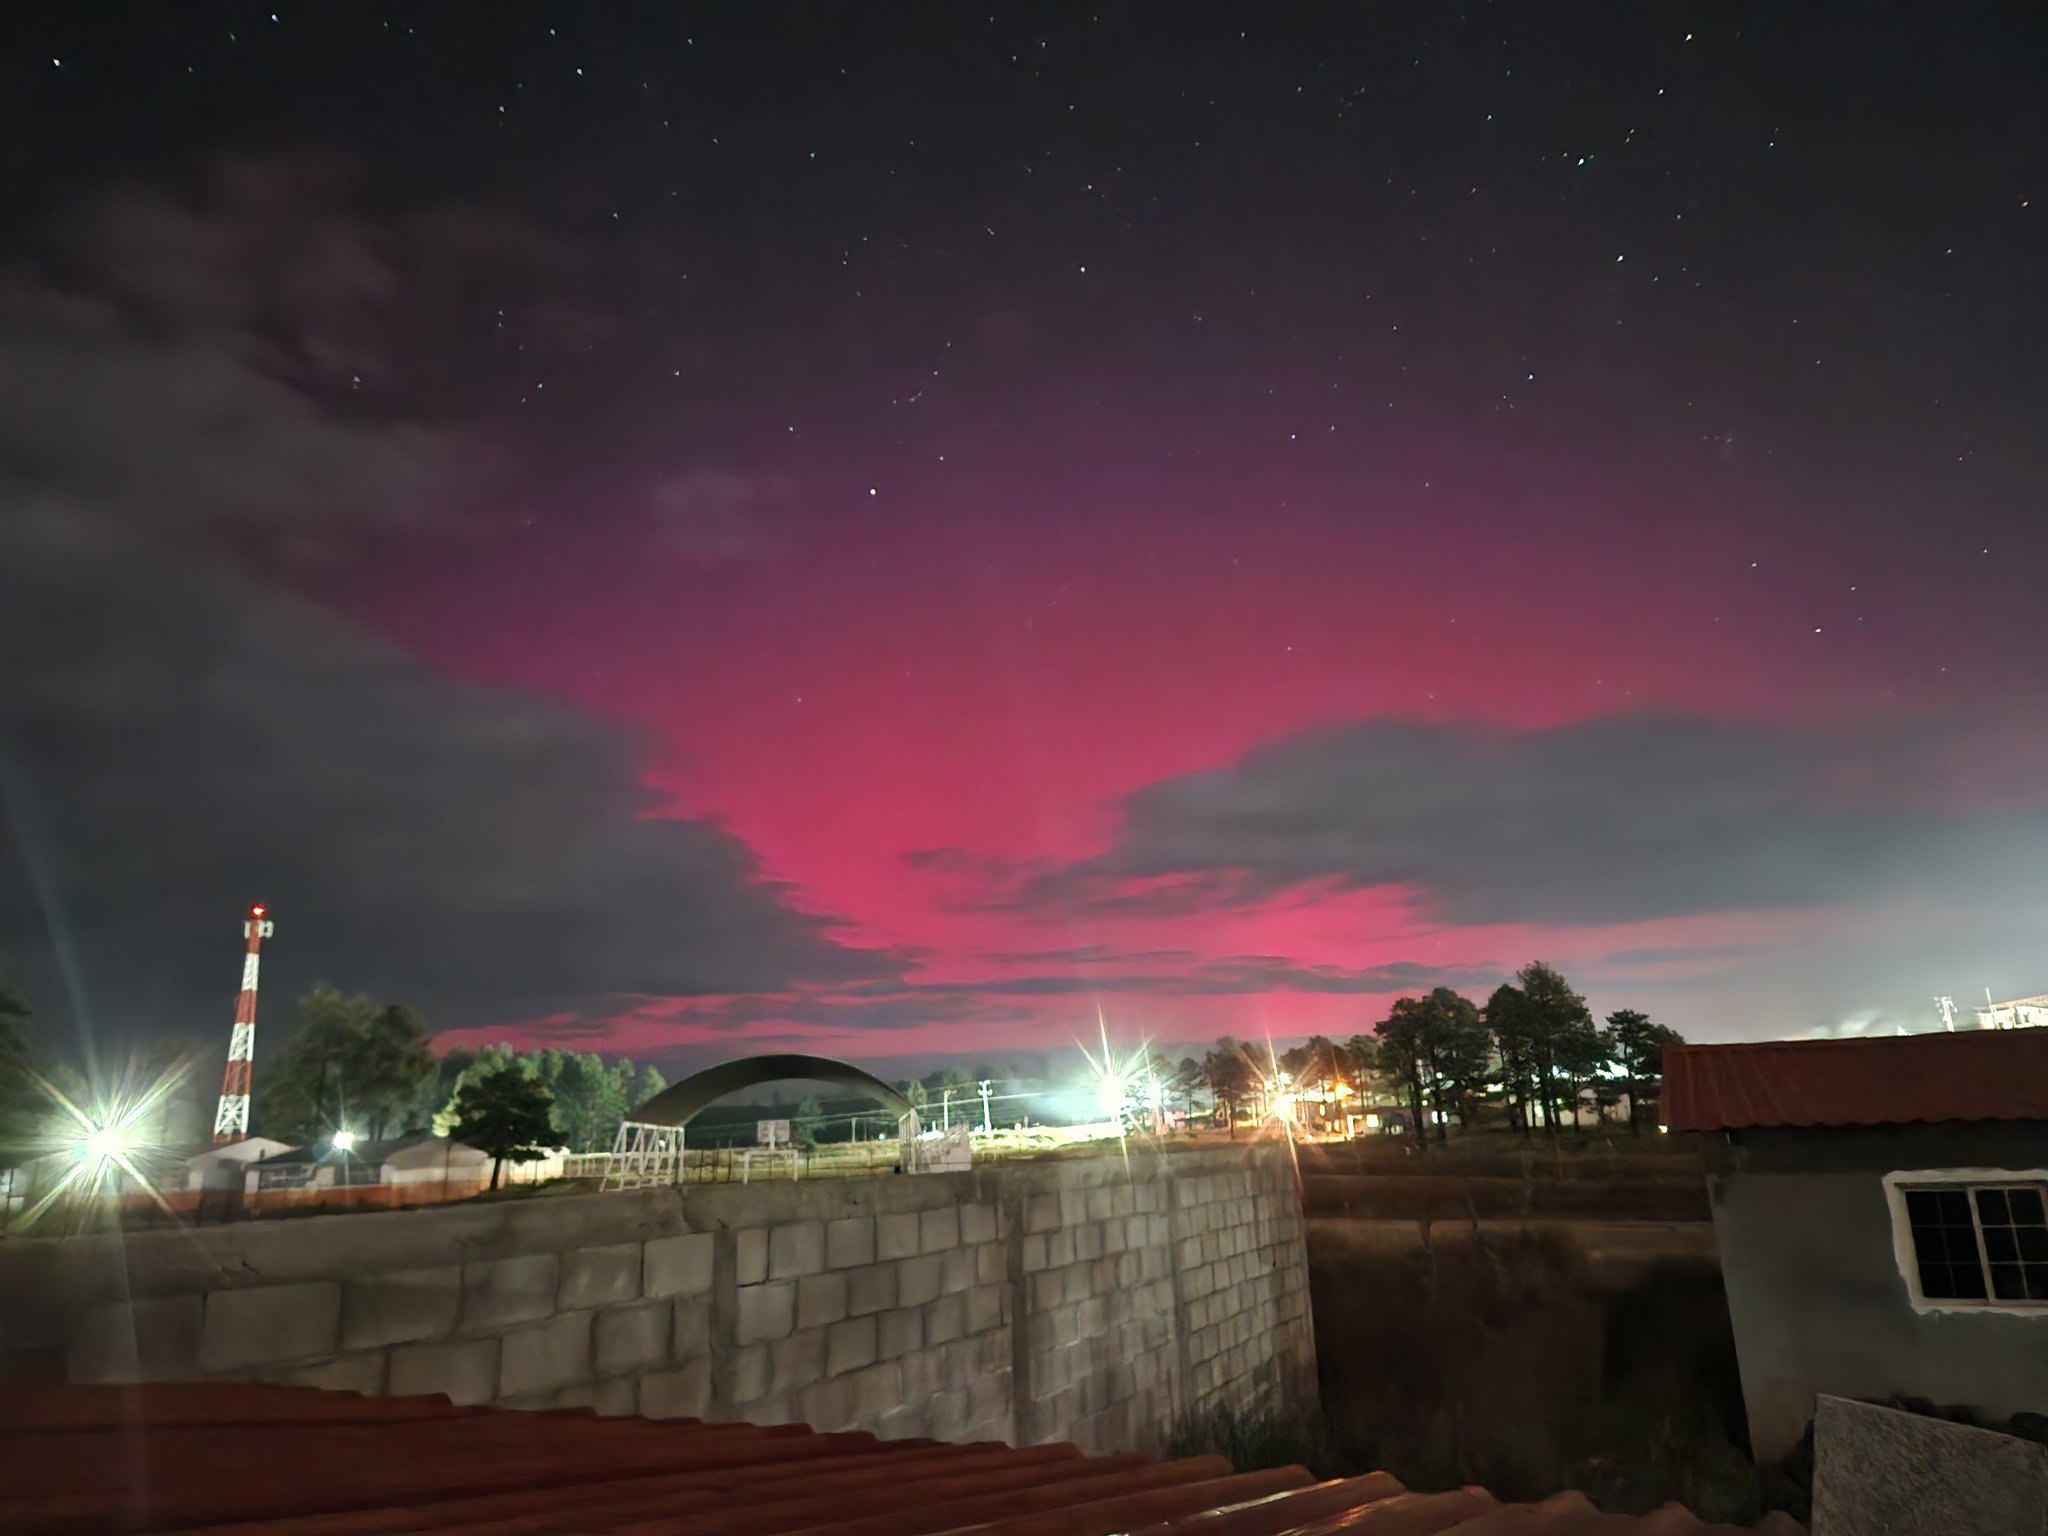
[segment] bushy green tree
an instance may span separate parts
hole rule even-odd
[[[1434,1110],[1438,1142],[1446,1140],[1448,1115],[1457,1110],[1464,1119],[1468,1100],[1487,1085],[1491,1068],[1492,1047],[1475,1006],[1451,988],[1436,988],[1427,997],[1398,999],[1378,1029],[1383,1058],[1404,1086],[1417,1137],[1425,1133],[1424,1103]]]
[[[527,1162],[543,1156],[554,1140],[551,1095],[535,1073],[524,1064],[512,1063],[471,1078],[458,1091],[452,1133],[455,1139],[492,1155],[493,1163],[490,1189],[498,1189],[504,1161]]]
[[[1544,1105],[1553,1136],[1561,1122],[1561,1104],[1568,1096],[1576,1111],[1576,1087],[1598,1069],[1603,1052],[1590,1011],[1583,996],[1574,991],[1560,972],[1544,962],[1533,961],[1517,972],[1517,985],[1526,1002],[1521,1012],[1538,1101]]]
[[[818,1096],[810,1095],[802,1100],[791,1123],[791,1137],[795,1146],[806,1152],[814,1150],[819,1142],[825,1118],[823,1106]]]
[[[306,1141],[337,1128],[353,1129],[372,1140],[405,1130],[416,1111],[421,1088],[436,1072],[426,1032],[418,1017],[402,1006],[380,1006],[364,995],[345,996],[326,986],[316,986],[298,1002],[299,1024],[279,1055],[258,1078],[263,1086],[261,1126],[264,1133],[285,1140]]]
[[[31,1039],[32,1017],[28,1004],[4,974],[0,972],[0,1168],[14,1168],[31,1155],[36,1128],[49,1107],[47,1097],[36,1081]]]
[[[1641,1136],[1645,1103],[1660,1096],[1663,1071],[1663,1054],[1667,1047],[1685,1043],[1677,1030],[1655,1022],[1639,1010],[1621,1009],[1608,1014],[1603,1042],[1607,1058],[1619,1072],[1629,1098],[1631,1134]]]

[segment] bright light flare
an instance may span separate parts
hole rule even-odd
[[[343,1129],[334,1132],[331,1139],[332,1146],[335,1151],[344,1154],[353,1150],[357,1143],[357,1136],[354,1131]]]
[[[80,1144],[81,1157],[86,1160],[95,1161],[115,1159],[124,1156],[128,1150],[127,1137],[119,1126],[98,1126],[87,1133]]]
[[[155,1140],[166,1102],[184,1082],[191,1063],[182,1060],[138,1088],[128,1082],[111,1089],[95,1090],[89,1105],[80,1105],[50,1080],[36,1073],[31,1080],[49,1103],[50,1111],[31,1151],[71,1155],[70,1167],[23,1216],[22,1226],[31,1226],[50,1208],[66,1198],[90,1200],[103,1195],[119,1193],[123,1175],[169,1214],[170,1210],[153,1177],[167,1150]]]

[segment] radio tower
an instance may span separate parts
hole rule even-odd
[[[222,1092],[218,1102],[213,1138],[216,1144],[234,1142],[247,1137],[252,1076],[260,944],[274,933],[274,923],[267,918],[264,905],[254,905],[243,925],[247,944]]]

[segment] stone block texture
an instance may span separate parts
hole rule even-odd
[[[881,1435],[1076,1443],[1090,1451],[1161,1452],[1177,1421],[1219,1407],[1314,1411],[1314,1356],[1300,1203],[1291,1167],[1274,1148],[1184,1152],[1128,1165],[1119,1157],[1005,1165],[929,1177],[714,1186],[203,1229],[168,1242],[133,1233],[103,1268],[126,1281],[87,1295],[36,1277],[59,1271],[29,1243],[0,1251],[0,1280],[44,1309],[36,1325],[56,1332],[71,1380],[106,1381],[245,1377],[513,1405],[863,1428]]]

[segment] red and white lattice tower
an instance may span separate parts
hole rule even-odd
[[[261,941],[274,933],[274,923],[266,917],[266,908],[257,904],[243,924],[247,942],[241,982],[221,1096],[218,1102],[213,1137],[215,1144],[239,1141],[248,1135],[260,949]]]

